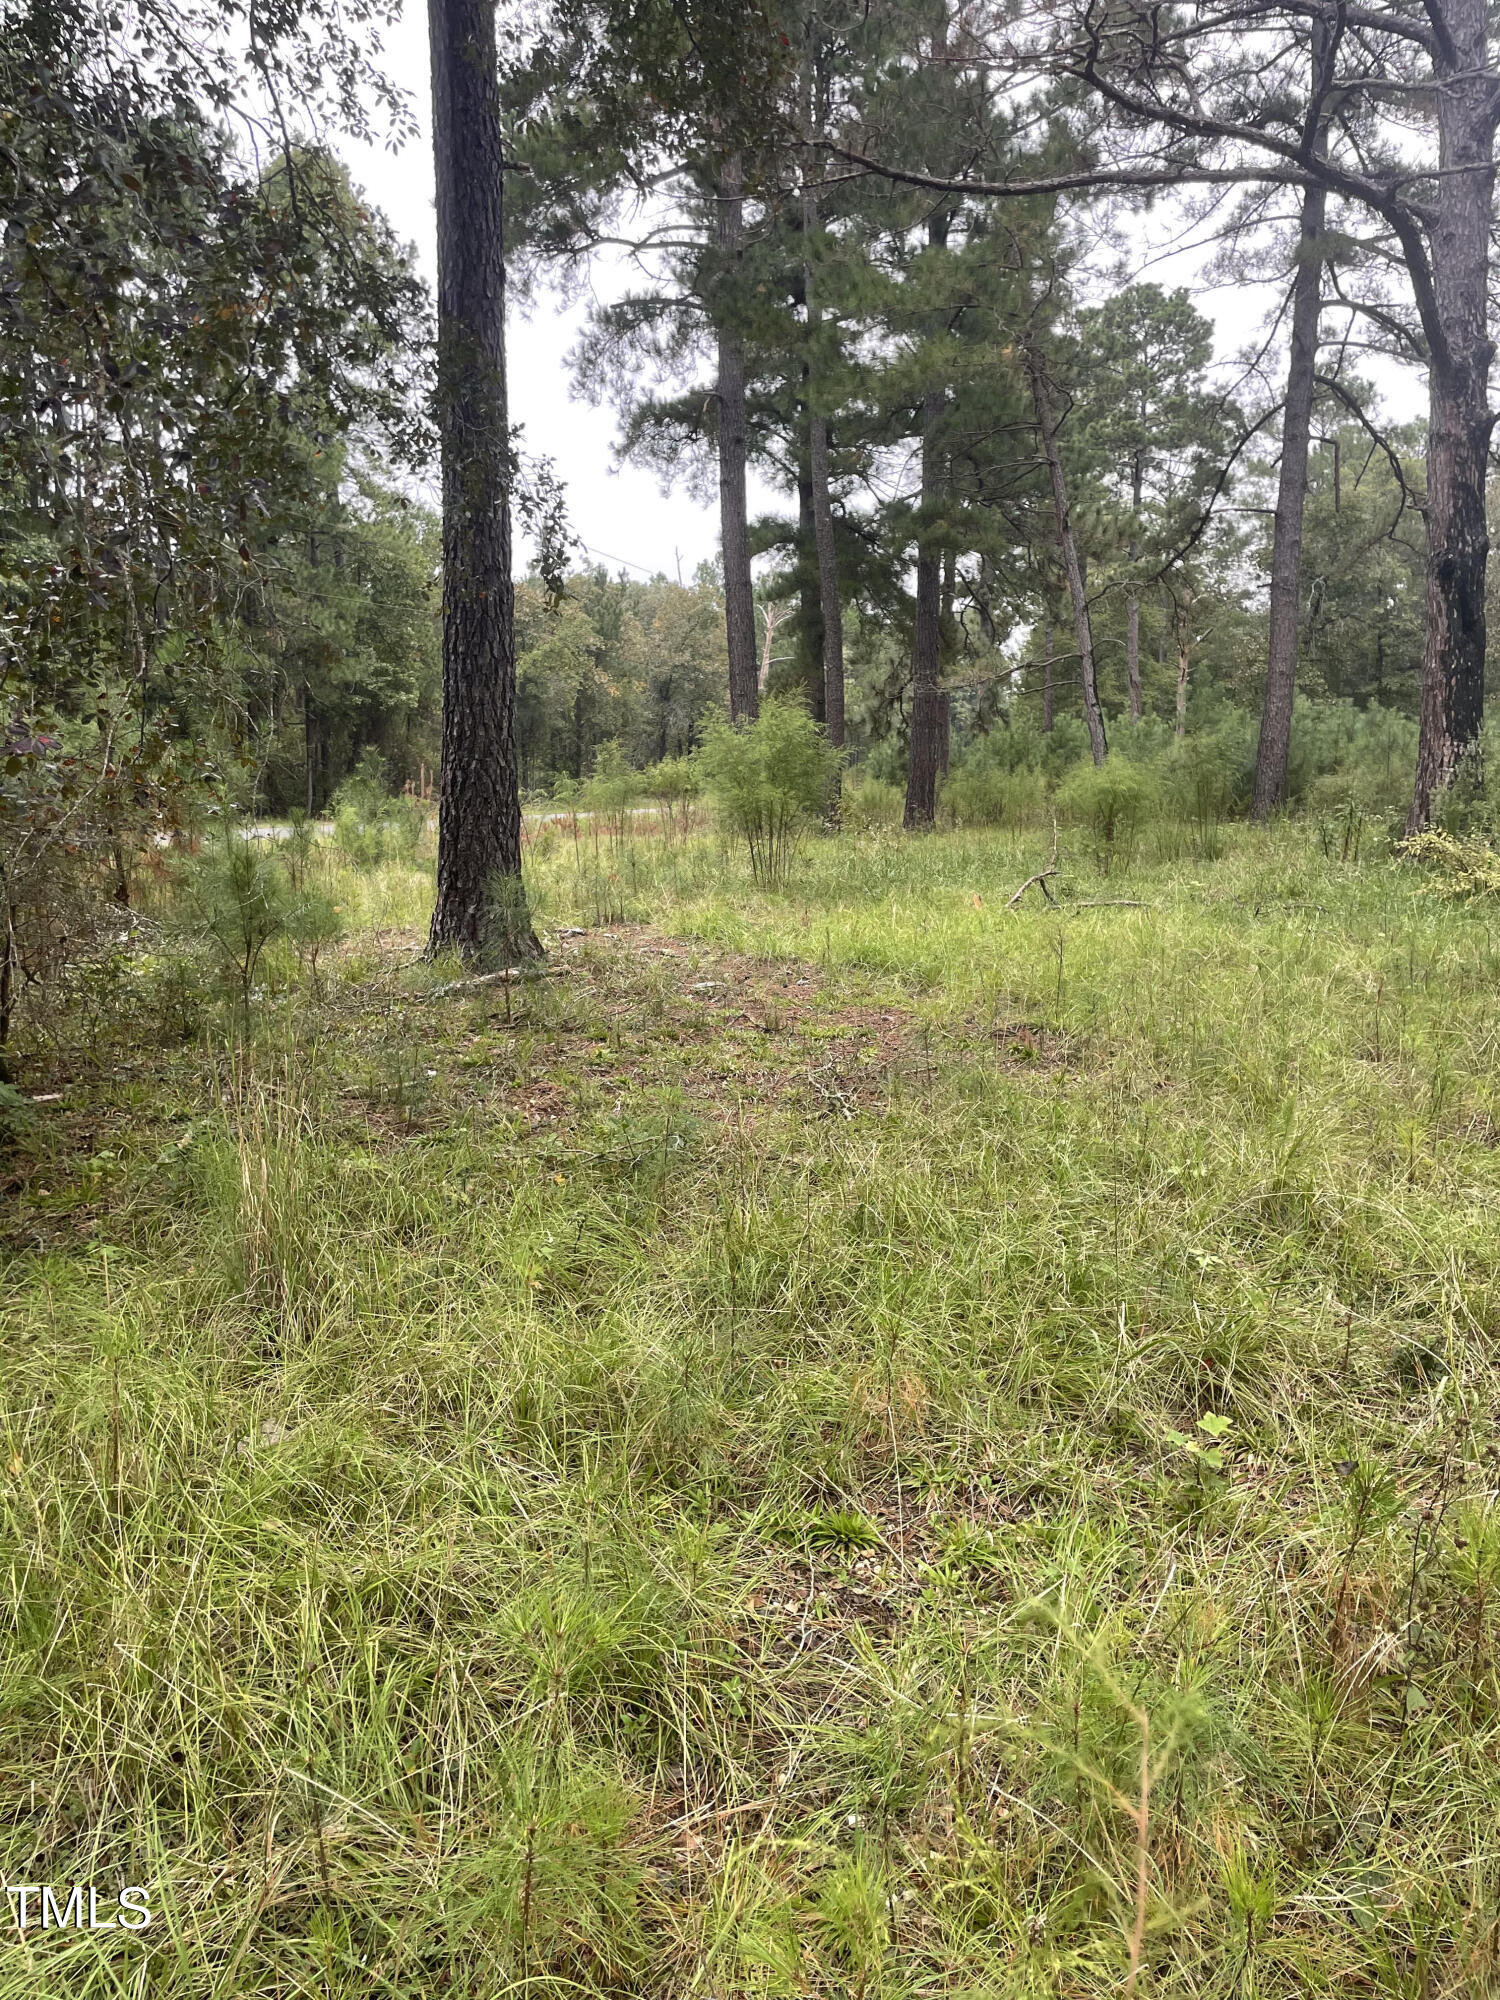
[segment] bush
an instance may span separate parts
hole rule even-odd
[[[1039,769],[1008,770],[972,752],[955,765],[941,787],[940,807],[956,826],[1024,825],[1042,817],[1046,802],[1046,783]]]
[[[1127,868],[1133,858],[1142,828],[1158,809],[1160,793],[1154,773],[1112,755],[1102,767],[1079,763],[1065,778],[1057,793],[1057,807],[1070,821],[1088,828],[1097,865],[1104,874],[1116,867]]]
[[[900,787],[862,772],[856,776],[845,780],[841,798],[840,819],[845,830],[855,834],[901,827],[905,799]]]
[[[307,884],[304,876],[270,840],[249,838],[227,825],[221,842],[193,859],[180,878],[184,894],[174,928],[194,956],[205,952],[216,964],[221,984],[240,1008],[248,1011],[258,971],[268,950],[283,943],[290,946],[315,992],[320,992],[319,955],[343,935],[345,924],[328,894]],[[200,996],[190,958],[165,967],[158,980],[163,1014],[179,1018],[182,1039],[195,1032]]]
[[[664,811],[669,835],[691,831],[693,804],[700,795],[701,788],[698,776],[689,759],[679,756],[663,759],[644,774],[645,788]]]
[[[1228,748],[1211,734],[1201,739],[1174,742],[1162,760],[1161,775],[1167,809],[1188,828],[1190,853],[1198,860],[1217,860],[1223,849],[1221,822],[1236,804],[1239,777]]]
[[[341,940],[345,931],[342,915],[328,894],[302,884],[295,892],[286,914],[284,933],[297,954],[300,968],[317,995],[322,996],[318,962],[322,951]]]
[[[1435,871],[1431,887],[1441,897],[1460,900],[1481,900],[1500,896],[1500,853],[1482,840],[1460,838],[1436,828],[1404,840],[1398,851],[1406,858],[1424,865]]]
[[[805,826],[824,812],[838,766],[838,756],[799,699],[768,697],[755,721],[737,728],[722,720],[712,725],[697,756],[704,783],[726,827],[746,842],[754,878],[765,885],[784,881]]]
[[[385,786],[383,760],[372,750],[364,751],[354,774],[339,787],[330,803],[337,843],[350,861],[360,868],[373,868],[389,861],[413,864],[430,810],[423,801],[407,796],[391,796]]]
[[[619,844],[630,826],[630,816],[642,789],[642,778],[628,763],[619,740],[610,740],[600,745],[595,756],[593,773],[582,789],[580,803],[605,826],[612,840]]]
[[[242,1008],[247,1009],[257,970],[266,948],[286,931],[293,895],[287,872],[268,842],[247,839],[226,824],[221,842],[195,858],[184,874],[185,905],[179,923],[190,941],[207,947],[216,956],[224,982]]]

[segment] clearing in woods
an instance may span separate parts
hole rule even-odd
[[[393,868],[339,880],[363,926],[311,997],[267,995],[241,1047],[170,1037],[171,993],[138,971],[131,1027],[33,1050],[37,1118],[6,1158],[3,1495],[11,1577],[0,1764],[5,1881],[150,1883],[155,1922],[137,1938],[32,1931],[0,1952],[0,1995],[704,1995],[1479,1994],[1497,1979],[1497,1221],[1496,946],[1491,926],[1383,857],[1342,867],[1292,829],[1234,833],[1222,859],[1136,867],[1126,885],[1065,868],[1058,910],[1006,899],[1046,859],[1039,836],[814,841],[785,893],[765,895],[708,839],[584,852],[554,831],[533,849],[548,976],[434,994],[443,975],[414,963],[424,878]]]

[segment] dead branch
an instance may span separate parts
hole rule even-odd
[[[1054,816],[1052,830],[1052,843],[1049,864],[1045,869],[1029,877],[1007,901],[1006,908],[1013,909],[1019,906],[1028,889],[1033,886],[1040,886],[1048,903],[1052,904],[1055,900],[1047,886],[1047,881],[1058,875],[1058,835],[1057,822]]]

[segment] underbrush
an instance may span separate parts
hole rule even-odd
[[[1043,901],[1051,828],[809,839],[787,887],[761,887],[714,835],[577,840],[565,822],[535,832],[527,859],[551,946],[546,979],[458,994],[412,960],[429,891],[419,868],[317,863],[349,929],[312,984],[290,958],[242,1020],[211,1009],[186,1038],[103,998],[84,1046],[59,1022],[19,1053],[29,1120],[9,1138],[0,1475],[11,1577],[0,1755],[5,1881],[151,1884],[155,1922],[141,1935],[33,1930],[0,1955],[0,1995],[740,1995],[1485,1993],[1497,1974],[1496,1663],[1500,1128],[1491,1049],[1500,960],[1480,905],[1446,903],[1382,851],[1330,857],[1310,829],[1226,830],[1218,855],[1101,857],[1092,830],[1065,828]]]

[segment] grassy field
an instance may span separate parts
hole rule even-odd
[[[0,1479],[9,1580],[0,1739],[4,1881],[149,1885],[155,1921],[141,1934],[31,1930],[0,1945],[0,2000],[151,1996],[738,1996],[1477,1995],[1500,1990],[1500,1512],[1500,1083],[1496,920],[1433,900],[1416,873],[1374,853],[1342,865],[1307,830],[1232,831],[1218,859],[1147,860],[1105,877],[1065,840],[1058,908],[1006,900],[1046,859],[1041,836],[867,834],[811,843],[785,892],[761,893],[713,839],[594,841],[542,828],[530,855],[548,976],[451,992],[417,959],[426,877],[397,867],[337,878],[356,930],[312,992],[267,994],[240,1046],[211,1029],[174,1040],[171,968],[117,966],[27,1051],[22,1082],[46,1103],[6,1156]]]

